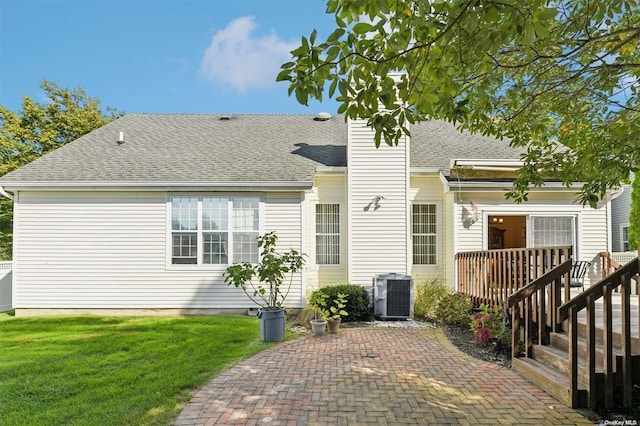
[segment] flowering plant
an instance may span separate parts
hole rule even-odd
[[[504,340],[507,336],[508,327],[507,325],[506,316],[501,306],[497,305],[491,306],[485,304],[481,304],[477,313],[471,315],[471,328],[474,333],[474,340],[478,343],[487,343],[491,341],[491,339]]]

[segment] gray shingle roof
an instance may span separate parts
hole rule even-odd
[[[448,175],[452,159],[461,160],[465,159],[472,160],[482,159],[489,160],[520,160],[520,155],[526,151],[522,148],[514,148],[510,146],[508,141],[494,138],[457,130],[453,124],[442,121],[434,120],[416,124],[411,127],[411,148],[410,159],[412,167],[436,167]]]
[[[94,131],[23,167],[0,178],[0,184],[15,182],[239,182],[311,182],[318,166],[346,167],[347,125],[342,117],[334,117],[327,121],[316,121],[312,115],[230,115],[228,121],[220,115],[166,114],[129,114]],[[506,142],[479,136],[461,133],[447,122],[431,121],[412,126],[411,167],[437,167],[447,172],[452,158],[518,159],[520,151],[510,148]],[[125,143],[119,145],[116,140],[120,131],[124,132]]]

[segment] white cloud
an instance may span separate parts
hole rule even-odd
[[[200,69],[201,76],[207,80],[232,86],[240,92],[244,92],[252,88],[264,88],[273,85],[281,64],[290,60],[291,56],[289,52],[295,48],[297,43],[283,41],[274,33],[262,36],[257,36],[252,34],[256,27],[253,17],[247,16],[231,21],[227,27],[216,32],[212,38],[210,45],[205,50]]]

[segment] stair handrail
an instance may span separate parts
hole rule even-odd
[[[592,409],[596,407],[596,368],[595,301],[603,297],[603,304],[604,368],[605,405],[608,409],[613,407],[614,380],[613,373],[613,360],[612,293],[615,288],[621,287],[622,363],[622,388],[623,392],[622,405],[630,408],[632,401],[631,357],[632,353],[631,341],[630,302],[631,279],[640,272],[640,260],[636,258],[557,308],[557,316],[559,321],[568,321],[569,343],[569,369],[570,375],[569,390],[573,404],[577,401],[578,378],[578,313],[586,308],[587,331],[586,342],[587,349],[586,360],[588,371],[587,381],[588,407]]]
[[[616,270],[616,271],[594,284],[559,307],[558,311],[561,322],[569,318],[569,312],[571,308],[576,307],[578,311],[579,311],[587,307],[587,299],[591,296],[595,297],[596,300],[604,296],[604,287],[609,284],[613,284],[612,290],[622,284],[620,280],[621,277],[630,273],[633,275],[639,273],[637,263],[638,259],[636,258],[630,262]]]
[[[563,275],[571,271],[572,261],[569,259],[530,283],[526,286],[513,293],[508,299],[508,307],[510,308],[514,305],[533,295],[537,291],[545,287],[555,280],[563,278]]]
[[[512,323],[512,358],[518,355],[520,336],[520,318],[525,319],[523,340],[525,344],[524,353],[525,357],[530,357],[533,341],[532,331],[533,327],[532,318],[535,314],[538,325],[538,343],[543,342],[546,330],[547,318],[548,313],[551,326],[553,331],[561,331],[561,323],[557,318],[557,308],[561,303],[561,288],[563,278],[567,283],[573,260],[569,259],[552,269],[511,295],[507,301],[507,309],[511,311]],[[540,297],[536,302],[536,312],[533,311],[533,299],[539,291],[543,290],[551,285],[549,297],[550,309],[546,309],[546,297]]]
[[[613,259],[610,252],[600,252],[599,254],[601,262],[601,272],[602,278],[606,278],[611,272],[616,270],[622,267],[622,264]]]

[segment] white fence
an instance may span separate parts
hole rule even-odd
[[[618,263],[623,266],[638,256],[638,251],[628,251],[626,252],[610,252],[610,258]],[[640,294],[640,282],[637,280],[632,281],[631,290],[631,295],[636,295]],[[619,287],[616,291],[617,292],[619,291]]]
[[[0,312],[11,310],[13,308],[12,303],[12,261],[0,261]]]
[[[629,251],[627,252],[614,252],[610,253],[610,258],[615,261],[622,265],[624,265],[632,260],[638,256],[638,255],[637,251]]]

